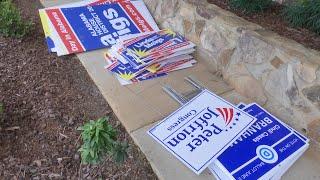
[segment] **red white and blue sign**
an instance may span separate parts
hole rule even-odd
[[[41,19],[45,30],[48,42],[53,42],[54,45],[50,45],[49,49],[54,49],[58,55],[63,55],[110,47],[116,43],[118,38],[126,35],[159,30],[154,20],[145,5],[143,1],[139,0],[133,1],[118,0],[112,2],[100,0],[95,3],[91,3],[85,6],[73,7],[64,7],[48,8],[40,10]]]
[[[148,133],[157,141],[190,169],[196,173],[199,174],[206,168],[226,149],[248,128],[255,122],[255,118],[213,93],[207,90],[203,90],[203,91],[182,107],[177,110],[162,121],[149,130]]]
[[[179,34],[169,29],[163,29],[165,30],[130,35],[119,38],[116,45],[111,47],[106,54],[106,59],[108,63],[106,69],[116,76],[122,85],[125,85],[145,80],[148,80],[163,76],[170,72],[186,68],[192,67],[196,62],[190,54],[195,51],[194,44]]]

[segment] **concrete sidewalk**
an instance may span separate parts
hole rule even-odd
[[[193,89],[191,85],[187,84],[183,79],[187,76],[191,75],[200,81],[210,90],[230,101],[235,104],[241,101],[248,103],[251,101],[241,96],[212,72],[210,66],[202,59],[198,57],[198,64],[192,68],[171,73],[168,76],[127,86],[121,86],[117,80],[103,68],[106,64],[103,55],[105,51],[103,49],[76,55],[79,59],[117,116],[123,125],[133,138],[135,142],[144,153],[152,166],[155,172],[160,179],[215,179],[207,170],[199,176],[198,176],[188,169],[168,152],[159,144],[152,139],[146,132],[153,124],[162,119],[178,108],[179,104],[172,99],[162,90],[162,86],[167,85],[171,86],[180,92],[187,92]],[[311,147],[285,176],[284,179],[320,179],[320,160]],[[42,2],[45,7],[74,1],[71,0],[47,0]]]

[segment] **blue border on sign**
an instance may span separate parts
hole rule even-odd
[[[246,126],[232,139],[226,144],[228,144],[232,141],[245,129],[249,126],[251,126],[252,122],[256,119],[254,117],[240,109],[236,106],[227,101],[215,94],[206,89],[204,90],[196,96],[183,106],[181,107],[171,114],[166,118],[155,126],[149,130],[149,133],[160,142],[164,146],[168,148],[171,152],[177,156],[187,164],[191,167],[197,172],[201,169],[209,162],[218,154],[228,145],[223,146],[220,151],[219,151],[216,153],[207,161],[198,169],[197,169],[194,167],[187,161],[180,156],[174,151],[170,148],[157,137],[151,132],[155,130],[156,127],[163,123],[169,118],[175,114],[186,106],[193,102],[196,98],[205,93],[208,93],[212,95],[236,109],[250,117],[252,117],[252,119],[250,123]]]

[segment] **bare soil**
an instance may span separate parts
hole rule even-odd
[[[284,6],[276,3],[270,8],[265,11],[260,13],[250,14],[246,14],[239,10],[232,9],[229,5],[229,0],[206,0],[210,3],[212,3],[224,9],[232,12],[245,19],[249,21],[260,25],[266,29],[273,31],[277,33],[282,36],[292,39],[305,46],[316,50],[320,50],[320,35],[306,29],[302,28],[294,28],[289,25],[283,18],[282,11]]]
[[[37,10],[42,7],[37,0],[20,1],[16,0],[15,3],[21,11],[24,18],[30,20],[34,23],[32,32],[24,39],[17,39],[0,37],[0,101],[4,106],[4,113],[0,118],[0,179],[120,179],[157,179],[150,166],[144,156],[134,144],[130,137],[113,114],[110,108],[78,59],[74,56],[57,57],[56,55],[48,53]],[[108,158],[100,165],[81,165],[78,150],[81,144],[80,132],[75,129],[90,119],[96,119],[103,116],[111,116],[110,122],[118,131],[120,140],[128,141],[130,145],[129,158],[124,164],[116,164]]]

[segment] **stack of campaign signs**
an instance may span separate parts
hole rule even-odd
[[[266,180],[270,179],[275,180],[279,179],[307,149],[309,145],[309,140],[304,136],[279,120],[267,111],[255,103],[247,105],[243,104],[235,106],[208,90],[204,90],[191,100],[148,131],[152,137],[195,173],[200,174],[204,169],[208,168],[218,180],[255,180],[259,179]]]
[[[141,81],[159,77],[167,75],[167,73],[186,68],[192,67],[196,62],[190,54],[195,51],[195,45],[191,42],[181,35],[169,29],[164,29],[164,30],[125,36],[118,39],[118,42],[107,52],[105,57],[108,64],[105,68],[114,74],[122,85],[125,85]]]
[[[39,10],[42,24],[45,34],[48,47],[50,52],[56,52],[58,56],[88,51],[103,48],[108,48],[115,44],[118,38],[125,35],[141,33],[159,30],[158,27],[150,13],[142,0],[88,0],[59,6],[51,7]]]
[[[106,55],[107,65],[106,69],[113,73],[122,85],[132,84],[132,83],[164,76],[170,72],[190,67],[192,67],[196,62],[190,54],[194,52],[195,45],[179,34],[167,29],[160,31],[156,23],[142,0],[87,0],[69,4],[41,9],[39,11],[43,28],[45,33],[47,44],[50,52],[55,52],[58,56],[82,52],[104,48],[108,48]]]

